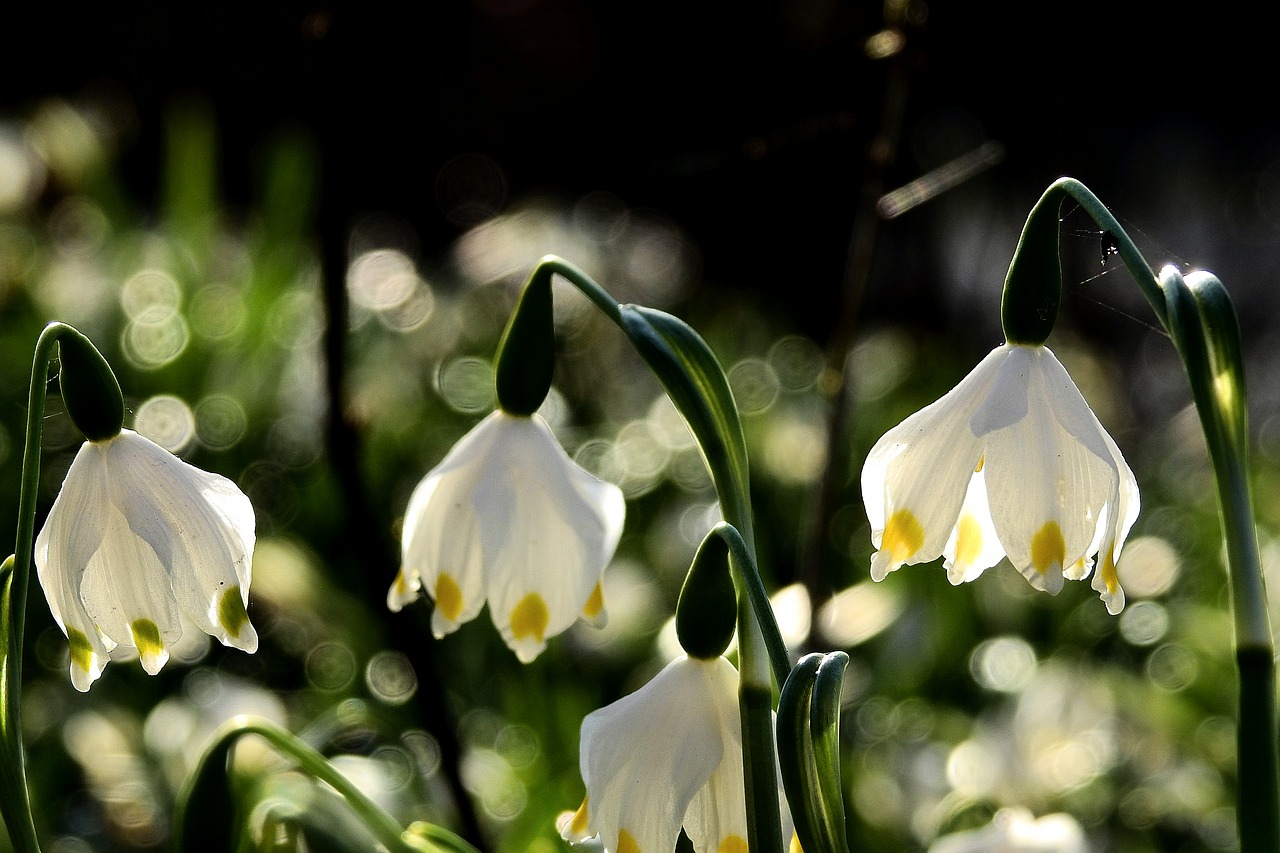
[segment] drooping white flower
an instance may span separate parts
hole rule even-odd
[[[1088,853],[1089,849],[1081,826],[1074,818],[1064,813],[1049,814],[1037,820],[1028,810],[1021,808],[1004,808],[997,812],[990,824],[978,829],[949,834],[940,838],[930,846],[929,853]]]
[[[84,444],[75,457],[35,544],[34,561],[53,617],[69,639],[71,682],[83,692],[99,677],[113,648],[135,648],[145,671],[155,675],[169,659],[169,649],[182,635],[181,613],[202,630],[227,645],[254,653],[259,640],[247,614],[256,515],[248,498],[230,479],[193,467],[146,438],[126,428],[113,438]]]
[[[477,615],[487,599],[495,626],[521,661],[530,662],[545,648],[547,638],[561,633],[581,616],[598,624],[605,618],[600,579],[619,542],[625,514],[625,501],[618,487],[600,480],[571,461],[541,416],[514,416],[498,410],[474,427],[414,489],[406,512],[402,534],[402,566],[388,594],[388,607],[395,612],[427,590],[435,602],[431,629],[440,638]]]
[[[564,839],[576,843],[598,835],[607,853],[669,853],[674,850],[682,825],[697,853],[747,853],[740,719],[737,697],[737,671],[723,656],[708,660],[680,656],[638,691],[588,715],[581,726],[580,767],[587,795],[579,809],[559,827]]]
[[[927,562],[943,555],[952,584],[972,580],[1004,556],[1038,589],[1057,594],[1065,578],[1085,579],[1099,561],[1092,583],[1113,615],[1125,606],[1114,564],[1140,508],[1136,480],[1114,441],[1107,434],[1054,354],[1046,347],[1005,344],[996,348],[950,392],[888,431],[872,448],[861,474],[861,488],[876,550],[871,566],[872,579],[879,580],[902,565]]]

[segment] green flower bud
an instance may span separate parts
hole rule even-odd
[[[1001,316],[1003,329],[1007,343],[1025,345],[1042,345],[1052,331],[1061,301],[1062,279],[1059,256],[1059,206],[1064,193],[1056,183],[1046,191],[1029,215],[1007,274],[1001,302]]]
[[[555,363],[555,345],[551,289],[552,269],[540,265],[532,274],[508,323],[498,348],[496,375],[496,391],[500,408],[510,415],[531,416],[541,405],[550,390]]]
[[[58,337],[60,368],[59,377],[60,389],[69,418],[89,441],[103,441],[114,437],[120,433],[124,420],[124,404],[119,384],[109,365],[93,344],[79,332],[68,327]]]
[[[737,609],[736,595],[730,571],[728,543],[714,529],[702,542],[695,556],[680,593],[676,611],[676,632],[681,646],[690,657],[708,660],[721,656],[731,641],[736,627]]]

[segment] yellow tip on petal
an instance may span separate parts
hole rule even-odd
[[[982,528],[973,515],[966,513],[961,518],[958,525],[955,558],[955,562],[957,566],[967,567],[977,560],[982,551],[983,541]]]
[[[434,592],[434,596],[437,607],[445,618],[451,622],[456,621],[462,611],[464,602],[462,592],[457,582],[447,573],[441,573],[438,577]]]
[[[140,659],[144,669],[150,674],[155,675],[167,661],[169,656],[164,646],[158,627],[154,621],[147,619],[138,619],[129,624],[134,644],[138,650]]]
[[[94,652],[86,634],[71,627],[67,632],[71,664],[83,672],[90,672],[93,662]]]
[[[217,609],[219,625],[233,638],[239,638],[242,630],[249,621],[249,617],[243,604],[240,587],[236,585],[225,590],[219,598]]]
[[[804,853],[802,846],[797,835],[793,832],[788,849],[788,853]]]
[[[1033,568],[1042,576],[1054,568],[1061,570],[1065,559],[1065,542],[1059,525],[1054,521],[1050,521],[1041,527],[1034,535],[1031,542],[1031,560]]]
[[[597,582],[591,594],[583,608],[582,613],[585,618],[589,620],[594,620],[599,616],[603,609],[603,597],[602,584]]]
[[[888,520],[882,538],[881,550],[888,551],[893,561],[899,563],[905,561],[921,548],[924,541],[924,530],[917,518],[909,509],[898,509]]]
[[[975,473],[980,472],[983,470],[985,463],[985,455],[981,456],[975,468]]]
[[[579,839],[585,837],[587,833],[589,818],[589,811],[588,809],[589,797],[585,797],[578,810],[574,813],[567,826],[567,831],[571,839]]]
[[[1106,587],[1106,591],[1110,594],[1115,594],[1119,588],[1119,584],[1114,557],[1114,546],[1108,548],[1100,567],[1099,572],[1101,578]]]
[[[643,853],[632,835],[626,829],[620,829],[616,853]]]
[[[735,835],[728,835],[720,844],[716,853],[749,853],[749,849],[746,841],[741,836]]]
[[[516,640],[531,638],[540,643],[544,640],[549,618],[549,613],[546,603],[540,594],[531,592],[524,596],[511,610],[510,619],[512,634]]]

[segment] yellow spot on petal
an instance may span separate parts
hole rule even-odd
[[[589,598],[584,606],[582,613],[589,620],[593,620],[600,614],[603,609],[603,595],[601,582],[597,582]]]
[[[394,582],[394,588],[396,596],[402,598],[408,594],[408,586],[403,571],[397,573]]]
[[[1108,548],[1099,570],[1100,576],[1106,587],[1109,594],[1115,594],[1119,587],[1118,578],[1114,557],[1114,545]]]
[[[589,813],[588,808],[589,798],[585,797],[578,810],[573,815],[568,826],[568,830],[571,835],[576,838],[585,835],[588,827]]]
[[[895,562],[905,561],[922,546],[924,539],[924,532],[920,523],[912,512],[906,509],[898,509],[889,519],[883,534],[881,548],[889,552]]]
[[[67,631],[71,662],[77,669],[89,673],[94,653],[86,634],[76,629],[72,628]]]
[[[643,853],[632,835],[626,829],[620,829],[616,853]]]
[[[1063,535],[1057,522],[1051,520],[1041,527],[1032,538],[1031,545],[1031,562],[1036,571],[1042,575],[1055,566],[1061,569],[1065,559],[1065,544]]]
[[[975,473],[980,472],[983,470],[985,463],[985,455],[981,456],[974,470]]]
[[[232,638],[238,638],[242,629],[250,620],[243,604],[240,587],[236,585],[229,588],[223,592],[218,602],[218,619],[220,624]]]
[[[728,835],[720,844],[716,853],[749,853],[749,849],[746,841],[741,836],[735,835]]]
[[[141,657],[145,659],[163,654],[164,648],[157,625],[154,621],[147,619],[138,619],[131,623],[130,627],[133,639]]]
[[[966,513],[961,518],[958,525],[955,560],[956,565],[967,567],[974,563],[982,552],[983,538],[981,527],[975,518],[970,514]]]
[[[549,620],[549,613],[544,599],[537,593],[527,593],[510,612],[510,618],[512,633],[515,639],[533,638],[539,642],[543,641]]]
[[[436,605],[444,617],[450,621],[455,621],[461,613],[463,608],[463,598],[461,590],[456,581],[447,573],[441,573],[437,579],[434,594]]]
[[[788,849],[788,853],[804,853],[802,846],[797,835],[793,832]]]

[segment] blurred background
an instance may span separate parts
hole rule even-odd
[[[576,734],[583,715],[644,683],[675,651],[668,622],[689,557],[717,516],[709,483],[683,424],[613,328],[568,290],[556,303],[563,355],[546,416],[578,463],[625,489],[628,527],[605,582],[608,628],[574,627],[531,666],[519,666],[484,615],[443,641],[431,640],[427,602],[392,617],[382,604],[398,564],[397,528],[411,487],[493,405],[491,356],[523,278],[543,253],[579,264],[619,298],[675,312],[705,335],[728,370],[750,440],[763,567],[794,651],[843,648],[851,653],[843,731],[851,837],[866,850],[925,850],[937,836],[983,823],[1001,805],[1072,814],[1096,851],[1226,851],[1234,848],[1234,683],[1216,515],[1202,439],[1172,347],[1102,234],[1078,211],[1063,207],[1064,306],[1050,342],[1138,474],[1144,505],[1120,572],[1131,603],[1113,619],[1084,583],[1039,596],[1006,563],[959,589],[934,565],[867,582],[870,542],[856,481],[866,451],[885,429],[944,392],[999,341],[999,290],[1025,215],[1054,177],[1078,177],[1110,206],[1152,262],[1215,271],[1238,301],[1248,357],[1261,543],[1270,569],[1278,564],[1280,432],[1274,272],[1280,240],[1280,125],[1258,96],[1276,82],[1264,28],[1229,9],[1174,12],[1164,4],[861,3],[833,0],[718,3],[477,0],[439,3],[20,5],[3,13],[0,65],[0,535],[12,535],[31,349],[44,322],[63,319],[89,334],[117,368],[135,427],[194,463],[236,479],[260,514],[251,613],[264,647],[251,657],[194,640],[154,679],[120,662],[84,697],[66,679],[66,643],[40,600],[30,606],[25,718],[40,831],[56,853],[164,848],[175,794],[217,722],[248,710],[287,724],[359,778],[403,821],[434,819],[493,851],[562,851],[554,819],[581,800]],[[241,750],[239,804],[268,844],[279,826],[305,825],[308,850],[356,845],[360,829],[269,753]],[[40,513],[46,512],[80,439],[50,395]]]

